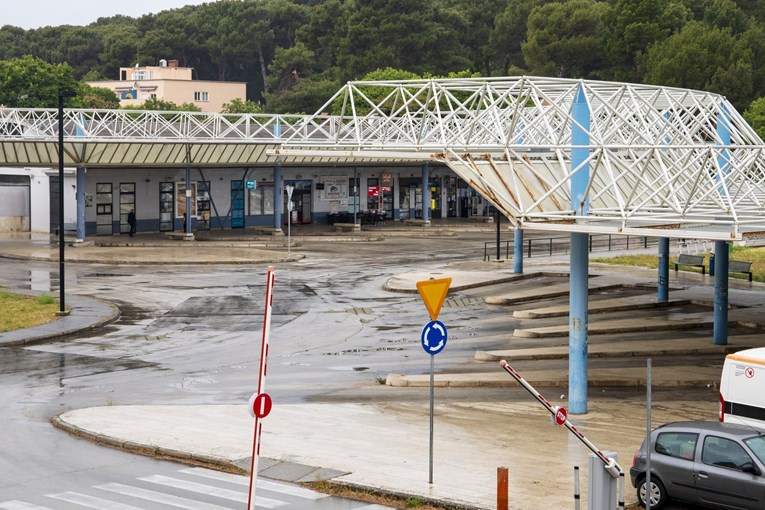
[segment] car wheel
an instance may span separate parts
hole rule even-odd
[[[667,498],[666,490],[660,480],[654,476],[651,477],[650,502],[650,508],[653,510],[659,510],[665,505]],[[646,507],[646,488],[647,486],[645,477],[640,482],[636,490],[639,503],[644,507]]]

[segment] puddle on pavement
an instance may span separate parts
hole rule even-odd
[[[157,366],[156,364],[138,360],[115,359],[77,354],[49,352],[27,348],[0,348],[0,357],[2,361],[0,365],[0,374],[4,375],[22,373],[27,377],[37,378],[41,379],[56,376],[61,380],[70,378],[88,376],[111,372],[148,368]]]

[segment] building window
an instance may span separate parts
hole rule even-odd
[[[209,100],[209,94],[210,93],[206,92],[195,91],[194,94],[194,101],[199,102],[208,102]]]
[[[150,96],[151,99],[157,99],[157,94],[155,93],[151,93]]]
[[[274,190],[273,183],[258,183],[257,188],[248,190],[249,192],[249,215],[274,215]]]

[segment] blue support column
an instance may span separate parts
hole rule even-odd
[[[523,273],[523,232],[521,228],[516,228],[514,234],[514,273]]]
[[[430,220],[430,208],[431,198],[429,182],[429,166],[427,163],[422,166],[422,218],[425,222]]]
[[[728,335],[728,273],[729,259],[728,244],[724,241],[715,241],[714,280],[714,298],[713,339],[715,345],[727,345]],[[721,113],[717,115],[717,135],[722,146],[727,147],[731,142],[730,125],[725,106],[723,105]],[[721,179],[728,174],[730,167],[730,155],[728,149],[723,149],[718,157],[718,163],[720,167],[720,174],[718,178],[720,185],[718,189],[726,202],[728,195]]]
[[[729,255],[728,243],[724,241],[715,241],[715,258],[714,263],[715,267],[714,284],[714,316],[713,337],[715,345],[727,345],[728,341],[728,277]]]
[[[283,209],[283,191],[282,172],[280,163],[276,163],[273,174],[274,190],[274,230],[281,230],[283,223],[282,219]]]
[[[669,286],[668,287],[669,265],[669,248],[670,244],[668,238],[659,238],[658,255],[658,302],[668,302]]]
[[[187,167],[185,173],[186,192],[185,209],[186,213],[185,222],[185,227],[184,232],[189,235],[192,231],[192,218],[191,214],[192,210],[191,193],[192,186],[191,175],[191,168]]]
[[[587,409],[588,339],[588,261],[589,235],[585,233],[571,233],[570,271],[569,361],[569,411],[573,414],[585,414]],[[586,217],[588,211],[588,200],[586,193],[589,176],[589,146],[590,112],[583,89],[580,85],[572,105],[572,137],[571,166],[576,172],[571,179],[571,209]]]
[[[76,222],[77,234],[77,242],[84,242],[86,238],[86,231],[85,218],[86,212],[85,189],[85,177],[86,169],[81,167],[76,168],[76,200],[77,218]]]

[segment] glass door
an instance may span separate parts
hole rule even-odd
[[[113,218],[112,183],[97,183],[96,188],[96,235],[113,235]]]
[[[244,228],[245,224],[244,214],[245,208],[245,195],[244,182],[241,180],[231,180],[231,228]]]
[[[131,210],[134,210],[136,201],[135,196],[135,183],[120,183],[120,195],[119,199],[120,207],[120,233],[130,233],[130,226],[127,221],[127,217]]]
[[[174,182],[159,182],[159,220],[160,218],[159,228],[160,232],[169,231],[174,230]]]

